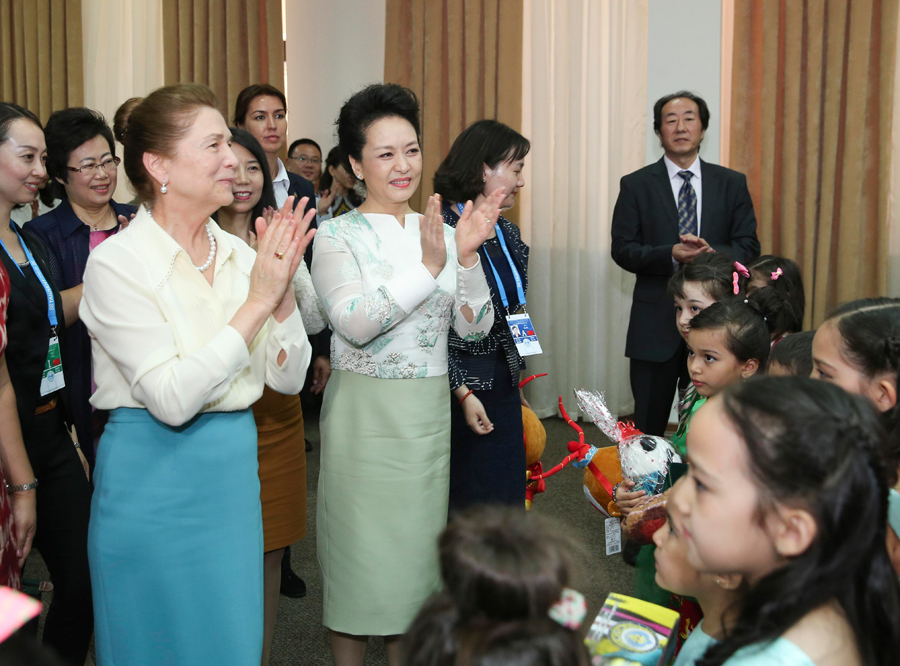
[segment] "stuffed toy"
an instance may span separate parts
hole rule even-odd
[[[530,510],[534,494],[544,492],[545,486],[543,479],[531,481],[532,475],[539,475],[543,472],[541,458],[545,450],[547,437],[545,428],[533,410],[522,404],[522,412],[525,450],[526,454],[526,509]],[[523,380],[519,384],[520,389],[536,378],[546,376],[546,372],[538,375],[533,375]]]

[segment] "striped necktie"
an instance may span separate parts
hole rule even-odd
[[[678,175],[684,179],[684,183],[680,190],[678,198],[678,223],[680,235],[692,234],[696,236],[698,231],[697,208],[697,199],[695,191],[690,182],[691,177],[695,174],[686,170],[678,171]]]

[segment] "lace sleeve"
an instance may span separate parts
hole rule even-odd
[[[359,347],[364,346],[399,323],[438,287],[437,283],[422,263],[395,274],[375,290],[366,294],[357,258],[344,239],[334,234],[331,225],[325,225],[318,231],[313,259],[312,280],[333,330],[350,344]],[[359,248],[362,254],[366,248]]]
[[[296,302],[302,318],[304,327],[308,335],[313,335],[323,330],[327,325],[327,316],[317,295],[308,269],[305,261],[301,261],[292,281]]]

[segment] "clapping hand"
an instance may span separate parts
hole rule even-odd
[[[455,236],[458,261],[465,268],[469,268],[477,264],[477,250],[491,235],[500,213],[500,207],[505,195],[505,189],[501,187],[491,193],[483,203],[476,209],[471,201],[467,202],[463,211],[457,223]]]
[[[293,197],[289,197],[284,206],[273,214],[268,222],[263,215],[256,219],[256,228],[258,243],[257,259],[251,272],[250,296],[262,302],[271,310],[278,321],[282,321],[291,314],[296,306],[293,293],[289,286],[303,256],[315,233],[315,229],[309,229],[316,210],[307,211],[299,223],[293,213]],[[304,211],[308,198],[303,197],[297,208]]]
[[[429,197],[425,215],[419,215],[420,237],[422,252],[422,262],[434,278],[438,277],[446,263],[446,244],[444,238],[444,226],[441,211],[441,198],[439,194],[435,194]]]

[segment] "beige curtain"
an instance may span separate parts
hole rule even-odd
[[[45,121],[54,110],[83,105],[82,18],[82,0],[0,0],[0,99],[27,107]]]
[[[562,395],[570,414],[578,414],[572,390],[581,387],[605,392],[611,410],[621,414],[633,411],[624,346],[634,277],[616,266],[610,256],[610,223],[621,176],[644,166],[646,133],[648,0],[524,0],[523,131],[534,145],[526,164],[527,187],[522,191],[522,232],[531,249],[529,272],[529,307],[544,353],[528,359],[529,372],[547,372],[550,376],[532,383],[528,399],[541,417],[557,414],[557,397]]]
[[[808,305],[805,326],[817,326],[836,303],[887,293],[888,220],[894,80],[899,0],[735,0],[730,166],[747,174],[756,210],[763,252],[795,258],[803,271]]]
[[[166,85],[182,82],[192,82],[206,84],[216,93],[225,118],[231,123],[236,96],[244,87],[256,83],[269,83],[284,91],[284,50],[281,0],[163,0],[164,77]]]
[[[413,90],[420,99],[424,166],[422,184],[410,203],[414,209],[421,210],[421,204],[433,193],[432,177],[456,136],[472,122],[485,118],[495,118],[518,130],[521,126],[522,110],[522,0],[386,0],[386,21],[385,82],[401,84]],[[515,220],[518,211],[513,209],[509,218]]]

